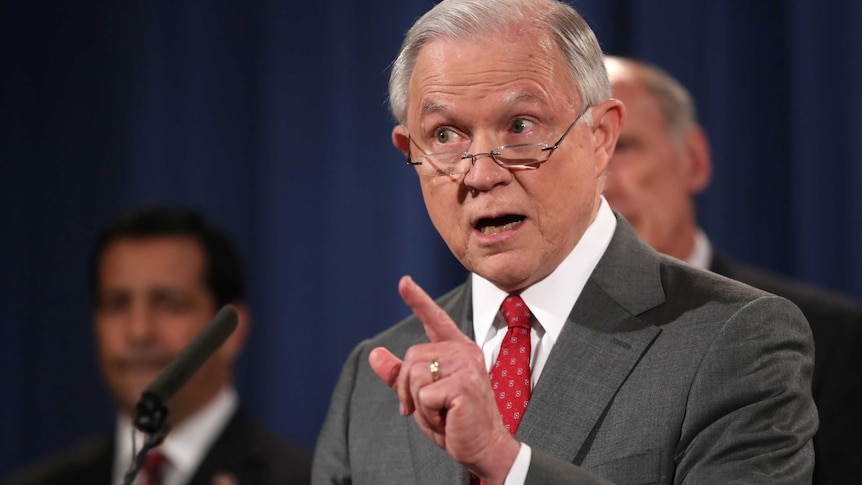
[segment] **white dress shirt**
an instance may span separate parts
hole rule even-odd
[[[531,381],[534,388],[539,379],[544,365],[590,275],[607,249],[616,227],[616,219],[603,196],[597,215],[573,250],[550,275],[526,289],[520,295],[533,315],[535,320],[531,328]],[[489,372],[496,359],[507,325],[500,312],[500,307],[507,294],[479,275],[472,274],[472,297],[474,334],[485,355],[486,368]],[[506,485],[524,484],[531,458],[531,450],[528,445],[522,444],[518,455],[505,481]]]
[[[713,256],[713,250],[710,241],[704,232],[698,227],[695,237],[695,243],[692,252],[686,260],[686,262],[698,268],[708,270]]]
[[[235,412],[238,406],[237,392],[230,386],[221,390],[215,399],[175,428],[170,430],[164,441],[158,448],[166,458],[165,467],[162,484],[167,485],[182,485],[190,481],[208,451]],[[118,418],[116,429],[112,485],[121,485],[131,462],[133,453],[131,437],[134,428],[130,417],[122,413]],[[135,454],[139,451],[144,439],[144,434],[134,429],[136,446]],[[133,484],[143,484],[143,475],[139,474]]]

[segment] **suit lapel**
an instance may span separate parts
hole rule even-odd
[[[419,429],[414,420],[411,418],[406,421],[408,440],[414,467],[416,481],[417,485],[456,484],[469,484],[469,471],[463,466],[454,461],[445,451],[437,446]],[[437,300],[438,303],[458,325],[462,332],[472,339],[473,331],[471,305],[471,288],[469,282]]]
[[[637,239],[628,224],[618,218],[617,229],[608,249],[594,271],[577,301],[551,353],[533,392],[529,405],[516,436],[520,440],[571,462],[579,463],[590,447],[593,437],[614,397],[643,354],[660,332],[659,328],[642,322],[637,315],[662,303],[664,299],[660,278],[658,256]]]

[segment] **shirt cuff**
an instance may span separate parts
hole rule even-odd
[[[531,449],[528,445],[521,443],[520,448],[515,460],[510,469],[504,482],[504,485],[524,485],[531,460]]]

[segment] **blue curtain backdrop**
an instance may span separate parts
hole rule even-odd
[[[388,67],[412,21],[433,4],[427,0],[293,2],[270,0],[41,2],[0,1],[0,218],[0,474],[112,422],[114,411],[95,366],[88,281],[90,249],[99,230],[114,217],[140,202],[166,202],[197,206],[227,228],[237,240],[249,271],[254,331],[239,368],[240,393],[251,408],[278,432],[312,449],[342,362],[355,343],[378,332],[408,314],[395,289],[400,274],[411,274],[435,296],[466,278],[428,221],[415,176],[389,142],[392,122],[386,107]],[[643,58],[664,66],[691,88],[712,141],[716,178],[697,204],[703,225],[718,245],[739,258],[860,298],[862,294],[862,194],[862,30],[862,2],[790,0],[694,2],[687,0],[582,0],[574,2],[596,31],[605,52]]]

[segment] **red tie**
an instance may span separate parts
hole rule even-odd
[[[148,453],[143,466],[144,484],[147,485],[161,485],[163,476],[166,459],[159,449],[155,449]]]
[[[514,435],[517,430],[528,404],[531,393],[531,372],[530,368],[531,348],[531,313],[521,297],[516,295],[509,295],[502,304],[501,311],[508,325],[508,330],[502,342],[497,359],[489,374],[491,385],[495,395],[497,406],[506,429]],[[471,483],[478,483],[474,478]]]
[[[513,436],[517,430],[530,398],[531,390],[531,373],[530,369],[531,343],[530,329],[531,313],[519,295],[510,295],[504,301],[501,307],[502,313],[508,325],[508,330],[502,342],[497,359],[490,372],[490,381],[495,394],[497,405],[505,426]]]

